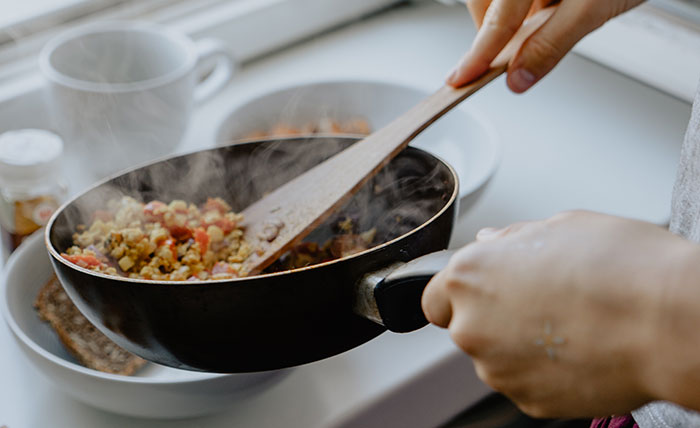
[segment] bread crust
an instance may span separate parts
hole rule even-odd
[[[56,276],[54,275],[39,291],[34,304],[40,318],[49,323],[57,334],[60,340],[72,355],[83,365],[89,368],[103,372],[121,375],[132,375],[147,362],[146,361],[118,346],[103,334],[80,313],[68,296]]]

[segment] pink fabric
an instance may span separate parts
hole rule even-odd
[[[638,426],[635,422],[631,415],[626,415],[624,416],[619,416],[594,419],[591,424],[590,428],[638,428]]]

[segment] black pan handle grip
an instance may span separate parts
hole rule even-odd
[[[428,323],[422,310],[421,300],[424,289],[432,277],[446,266],[454,251],[450,250],[443,250],[420,257],[407,263],[394,265],[384,270],[367,275],[363,279],[358,285],[361,289],[358,300],[362,300],[359,310],[356,302],[356,312],[383,325],[389,330],[395,332],[408,332],[416,330],[424,326]]]

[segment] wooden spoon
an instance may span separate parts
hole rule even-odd
[[[458,90],[446,85],[386,126],[320,164],[283,185],[248,207],[242,213],[244,217],[245,238],[255,251],[243,264],[242,271],[250,275],[257,274],[274,261],[292,246],[300,241],[327,218],[333,211],[347,201],[367,181],[408,145],[410,141],[431,124],[462,101],[506,71],[509,63],[525,40],[551,16],[555,8],[551,7],[540,11],[527,20],[492,63],[490,69],[478,79]]]

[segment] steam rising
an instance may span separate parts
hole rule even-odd
[[[241,211],[257,199],[348,146],[353,140],[346,138],[316,138],[300,137],[218,148],[177,157],[133,170],[92,189],[72,203],[56,226],[54,243],[59,240],[59,251],[66,248],[77,225],[90,223],[95,210],[106,208],[108,200],[128,196],[146,202],[156,199],[167,203],[177,198],[200,205],[210,197],[222,197],[237,211]],[[63,126],[62,133],[74,150],[70,155],[101,173],[118,163],[151,158],[182,135],[189,112],[177,98],[176,90],[106,91],[80,95],[80,108],[61,108],[65,90],[56,87],[51,94],[56,100],[57,123]],[[351,219],[354,234],[377,228],[376,244],[392,239],[419,226],[444,207],[456,184],[445,165],[409,150],[400,156],[368,183],[343,208],[309,236],[309,240],[323,242],[338,232],[335,226],[340,220]],[[119,28],[71,39],[58,47],[52,57],[52,66],[65,75],[96,86],[114,89],[118,85],[148,81],[174,70],[184,61],[183,54],[151,55],[162,42],[145,33],[133,32],[121,33]],[[348,125],[356,117],[348,116],[349,106],[374,99],[371,87],[349,93],[347,100],[331,103],[323,102],[322,95],[312,90],[292,92],[284,106],[272,106],[278,115],[247,112],[238,118],[238,126],[264,130],[286,123],[290,134],[305,134],[317,132],[367,133],[368,129],[353,129]],[[97,145],[102,156],[86,162],[85,153],[91,153],[90,145]],[[80,61],[74,61],[71,55],[80,53]]]
[[[223,197],[236,211],[240,211],[265,194],[348,146],[354,139],[340,137],[282,139],[229,146],[197,152],[152,164],[129,172],[91,190],[74,201],[57,221],[52,234],[52,242],[63,252],[69,245],[77,224],[88,224],[95,210],[104,209],[108,200],[125,196],[130,196],[145,202],[155,199],[167,202],[177,198],[200,205],[209,197]],[[377,228],[376,244],[395,238],[419,226],[439,211],[449,199],[456,184],[444,164],[415,150],[403,152],[357,193],[349,202],[309,236],[307,240],[322,243],[339,232],[336,226],[339,221],[351,218],[356,233]]]

